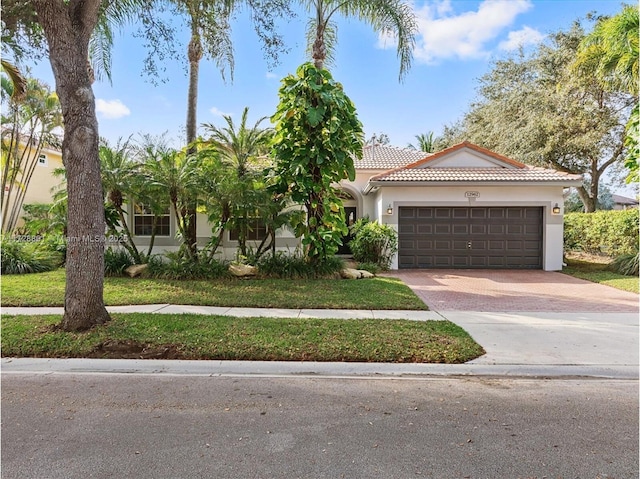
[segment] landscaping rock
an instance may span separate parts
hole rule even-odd
[[[240,264],[229,264],[229,271],[233,276],[240,277],[255,276],[257,273],[257,269],[255,266]]]
[[[137,265],[132,265],[128,267],[124,270],[127,275],[133,278],[140,276],[148,267],[148,265],[146,264],[135,264]]]
[[[363,270],[359,270],[351,268],[345,268],[340,271],[340,276],[344,279],[356,279],[371,278],[376,276],[371,273],[367,271]]]

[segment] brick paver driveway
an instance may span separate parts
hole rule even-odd
[[[561,273],[529,270],[400,270],[387,273],[386,276],[397,277],[407,284],[432,310],[442,311],[515,312],[519,311],[536,312],[639,312],[639,298],[637,294],[621,291],[614,288],[574,278]]]

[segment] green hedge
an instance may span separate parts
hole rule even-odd
[[[567,213],[564,218],[564,249],[570,251],[582,251],[597,254],[603,253],[611,257],[638,252],[639,232],[639,209],[630,209],[629,210],[607,211],[599,211],[592,213]]]

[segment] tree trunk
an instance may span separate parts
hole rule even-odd
[[[314,42],[312,46],[312,57],[316,68],[320,70],[324,69],[324,64],[326,57],[326,47],[324,39],[325,29],[325,21],[322,10],[323,6],[321,2],[316,5],[316,34]]]
[[[192,36],[188,48],[189,72],[188,100],[186,126],[187,155],[195,154],[196,150],[193,144],[197,136],[197,106],[198,92],[199,62],[203,55],[200,37],[197,30],[192,30]],[[196,212],[196,200],[190,202],[187,214],[185,217],[186,225],[184,240],[193,258],[197,260],[197,235]]]
[[[62,107],[65,130],[62,147],[62,155],[67,177],[68,203],[65,307],[61,328],[66,331],[85,330],[110,320],[103,301],[105,220],[98,150],[98,125],[95,110],[95,100],[86,66],[89,39],[97,21],[100,4],[100,0],[72,0],[68,3],[61,0],[35,0],[33,4],[47,39],[50,60],[56,83],[56,90]]]

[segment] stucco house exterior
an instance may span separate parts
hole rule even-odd
[[[529,166],[470,143],[464,142],[434,154],[379,144],[365,146],[362,159],[355,160],[356,178],[336,185],[341,191],[348,224],[364,217],[392,226],[398,233],[399,250],[392,261],[392,269],[430,268],[488,268],[561,270],[563,255],[563,189],[582,185],[582,177],[553,170]],[[24,203],[51,203],[51,189],[61,182],[52,173],[54,169],[63,166],[59,150],[46,148],[41,151]],[[141,205],[134,205],[129,212],[128,223],[137,246],[144,252],[150,240],[153,216]],[[157,226],[153,253],[179,249],[174,214],[168,210]],[[219,251],[221,258],[234,259],[239,244],[232,231],[225,231]],[[276,249],[293,253],[301,243],[289,230],[278,231]],[[198,246],[205,246],[211,237],[212,229],[205,215],[199,214],[197,220]],[[257,222],[247,243],[255,248],[266,232]],[[338,253],[349,254],[346,245]]]
[[[24,194],[24,198],[22,205],[39,203],[46,204],[52,202],[53,191],[57,189],[64,182],[61,178],[54,175],[55,170],[63,167],[62,154],[60,150],[48,145],[43,146],[39,152],[34,148],[29,145],[26,151],[24,145],[21,144],[19,150],[21,155],[31,158],[35,161],[35,165],[34,170]],[[4,193],[4,205],[3,216],[5,211],[11,211],[15,202],[16,196],[20,190],[20,186],[16,186],[11,190],[11,194],[9,197],[9,188],[6,187]],[[22,216],[25,212],[21,207],[20,214],[20,218],[17,223],[18,229],[23,223]],[[37,153],[37,159],[33,158]]]
[[[563,253],[563,188],[581,185],[581,176],[526,165],[470,143],[464,142],[434,154],[377,145],[365,147],[363,160],[356,161],[357,180],[340,185],[353,197],[356,218],[366,215],[382,223],[390,225],[398,231],[399,250],[392,263],[392,269],[419,268],[481,268],[561,270]]]
[[[355,160],[356,176],[355,181],[344,181],[337,185],[341,190],[347,219],[350,224],[365,216],[398,230],[399,250],[392,262],[392,269],[419,268],[485,268],[561,270],[563,254],[563,188],[581,185],[581,176],[525,165],[473,144],[465,142],[434,154],[382,145],[369,145],[364,148],[362,160]],[[155,236],[155,252],[176,249],[175,230],[171,213],[166,213],[164,235]],[[290,231],[282,230],[278,235],[276,246],[278,250],[293,252],[300,244]],[[226,259],[233,259],[238,247],[232,232],[226,231],[220,253]],[[211,235],[211,227],[201,214],[197,220],[198,242],[204,246]],[[250,242],[255,247],[264,231],[257,224]],[[132,231],[143,232],[137,227],[142,217],[132,212]],[[136,245],[145,246],[145,235],[136,235]],[[349,253],[344,247],[339,253]]]

